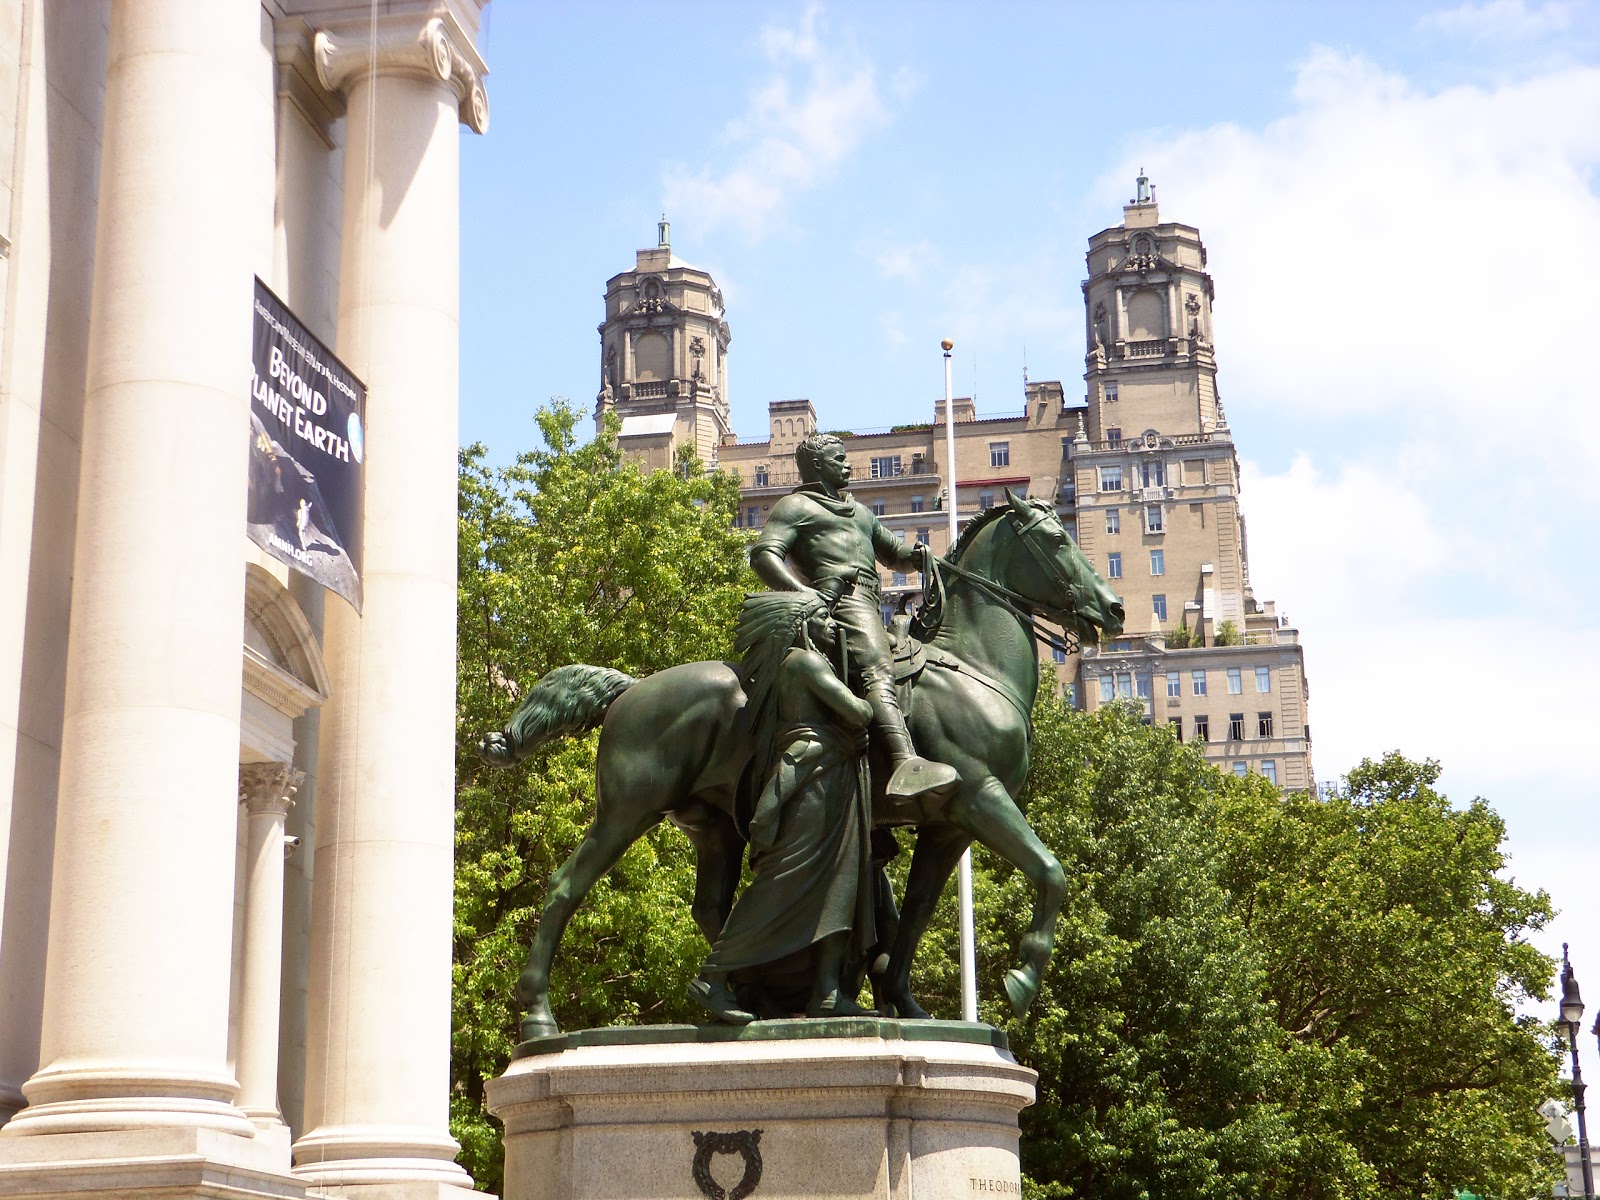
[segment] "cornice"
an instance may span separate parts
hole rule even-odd
[[[329,92],[343,96],[353,81],[366,73],[411,75],[436,80],[449,86],[458,98],[460,120],[478,134],[488,131],[489,109],[482,81],[488,70],[469,37],[454,16],[447,12],[420,21],[414,13],[379,16],[374,21],[352,20],[333,22],[319,29],[313,41],[313,55],[319,80]]]

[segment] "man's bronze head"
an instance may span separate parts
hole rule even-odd
[[[843,447],[842,439],[832,434],[824,433],[812,433],[805,438],[795,450],[795,458],[802,481],[809,483],[817,482],[821,477],[821,460],[823,456]]]

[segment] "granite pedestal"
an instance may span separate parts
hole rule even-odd
[[[523,1044],[507,1072],[487,1086],[489,1109],[505,1123],[505,1200],[740,1200],[749,1195],[761,1200],[947,1200],[979,1194],[1020,1195],[1018,1112],[1034,1100],[1036,1073],[1013,1060],[999,1031],[974,1023],[841,1018],[817,1021],[766,1021],[743,1027],[650,1027],[583,1031]]]

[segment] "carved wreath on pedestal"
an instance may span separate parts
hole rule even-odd
[[[696,1131],[692,1133],[696,1146],[692,1169],[693,1178],[702,1194],[714,1200],[743,1200],[756,1190],[762,1176],[762,1162],[759,1149],[760,1129],[724,1133]],[[725,1189],[712,1177],[710,1166],[712,1156],[718,1154],[739,1154],[744,1162],[744,1174],[733,1188]]]

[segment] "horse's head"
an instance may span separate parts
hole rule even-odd
[[[1023,499],[1008,489],[1006,518],[1016,544],[1005,567],[1008,578],[997,581],[1030,601],[1038,612],[1083,642],[1095,642],[1102,631],[1111,636],[1122,632],[1125,614],[1121,601],[1068,535],[1053,507],[1044,501]]]

